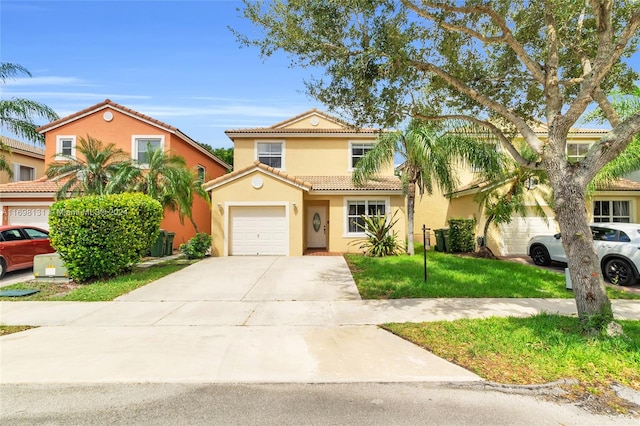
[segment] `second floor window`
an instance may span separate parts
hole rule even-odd
[[[271,167],[276,168],[283,169],[283,144],[280,142],[258,142],[257,145],[257,159],[262,163]]]
[[[161,137],[135,137],[134,139],[133,154],[138,163],[144,165],[148,164],[149,160],[149,152],[163,149],[163,141]]]
[[[355,169],[358,162],[372,149],[374,145],[370,143],[350,143],[351,150],[351,154],[350,152],[351,158],[350,165],[352,169]]]
[[[13,182],[27,181],[31,181],[35,179],[35,168],[23,165],[18,164],[14,164],[13,177]]]
[[[68,156],[75,157],[76,151],[76,136],[58,136],[56,143],[56,154],[58,160],[65,160],[64,156]]]
[[[197,175],[198,179],[200,182],[204,182],[205,181],[206,171],[205,167],[201,165],[198,165],[197,168]]]
[[[587,153],[590,147],[590,143],[567,143],[567,158],[570,163],[574,163],[579,161],[583,159]]]

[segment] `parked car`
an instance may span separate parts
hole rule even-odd
[[[55,251],[50,244],[48,231],[40,228],[29,226],[0,226],[0,278],[2,278],[6,272],[33,267],[33,259],[35,255],[50,253]]]
[[[632,285],[640,279],[640,224],[626,223],[595,223],[590,225],[596,251],[600,259],[602,272],[605,280],[622,286]],[[553,261],[567,263],[567,258],[562,243],[561,234],[536,236],[528,242],[527,253],[536,265],[547,266]]]

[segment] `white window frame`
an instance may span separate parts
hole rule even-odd
[[[144,140],[153,139],[160,140],[160,148],[163,152],[165,149],[165,135],[132,135],[131,146],[131,153],[132,159],[138,161],[138,145],[140,140]],[[139,162],[139,166],[143,168],[148,168],[148,164],[140,163]]]
[[[360,232],[349,232],[349,202],[365,201],[365,211],[368,211],[368,203],[373,201],[378,202],[384,202],[385,208],[385,214],[388,218],[391,211],[390,204],[390,197],[386,197],[374,196],[348,196],[343,198],[343,238],[360,238],[366,235],[364,231]]]
[[[621,223],[635,223],[636,219],[634,216],[635,208],[635,204],[633,199],[629,198],[620,198],[618,199],[594,199],[592,203],[592,222],[597,223],[602,223],[613,222],[613,218],[628,218],[629,222],[618,222]],[[627,216],[614,216],[613,211],[613,202],[624,202],[628,203],[629,215]],[[595,216],[595,202],[605,203],[609,203],[609,210],[610,214],[607,216],[602,216],[604,215]],[[608,218],[606,221],[596,222],[596,219],[602,219],[604,218]]]
[[[36,176],[36,171],[35,167],[28,165],[17,163],[12,163],[13,169],[13,177],[12,181],[15,182],[24,182],[22,181],[24,180],[20,179],[20,170],[22,167],[27,168],[31,170],[31,178],[23,181],[32,181],[35,180]]]
[[[64,141],[71,141],[71,156],[76,158],[76,147],[77,141],[75,135],[58,135],[56,138],[56,147],[55,160],[61,160],[63,161],[67,159],[59,154],[62,154],[62,146]]]
[[[593,142],[581,142],[567,141],[566,146],[566,151],[567,161],[571,163],[579,162],[580,161],[584,158],[586,154],[593,144]],[[569,146],[571,145],[582,146],[586,146],[586,152],[582,155],[570,155],[569,152]]]
[[[286,171],[286,166],[285,159],[286,145],[285,140],[255,140],[254,147],[254,160],[259,161],[258,148],[258,144],[281,144],[281,167],[277,168],[279,170]]]
[[[347,170],[348,172],[352,172],[355,170],[353,166],[353,150],[354,146],[359,145],[366,145],[370,147],[369,150],[374,148],[373,147],[375,146],[375,142],[371,141],[372,142],[354,141],[349,141],[348,144],[348,159]],[[366,155],[366,151],[365,154],[363,155]]]

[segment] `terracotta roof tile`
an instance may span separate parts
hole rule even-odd
[[[34,156],[44,158],[45,150],[41,148],[22,142],[4,136],[0,136],[0,139],[2,139],[2,143],[7,146],[13,151],[15,150],[22,151],[28,154],[33,154]]]
[[[311,184],[313,191],[402,191],[402,182],[397,176],[385,176],[377,177],[368,181],[362,186],[356,186],[352,180],[352,176],[299,176],[299,178]]]
[[[53,180],[49,180],[46,176],[33,181],[24,181],[8,183],[0,185],[0,193],[6,194],[7,193],[52,193],[52,196],[59,188],[59,183]]]
[[[342,125],[349,128],[349,124],[341,119],[321,111],[316,108],[313,108],[309,110],[295,116],[282,121],[268,127],[275,129],[283,127],[307,116],[315,113],[325,117],[327,119],[334,122]]]
[[[311,190],[311,184],[301,179],[297,178],[282,171],[266,165],[255,160],[253,163],[243,168],[235,170],[232,172],[205,183],[203,187],[208,188],[233,179],[250,171],[256,169],[261,169],[275,175],[283,178],[293,183],[304,187]]]
[[[268,127],[260,128],[233,129],[224,131],[226,135],[239,133],[242,134],[258,133],[273,134],[342,134],[346,133],[353,134],[375,134],[379,133],[379,130],[367,128],[358,129],[352,128],[333,129],[329,128],[287,128],[289,129],[276,128],[276,129]]]
[[[640,191],[640,182],[622,178],[613,181],[605,184],[598,185],[597,190],[604,191]]]

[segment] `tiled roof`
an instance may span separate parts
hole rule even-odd
[[[3,144],[7,146],[13,151],[17,150],[30,155],[40,158],[44,158],[45,150],[41,148],[22,142],[4,136],[0,136]]]
[[[640,182],[622,178],[613,181],[605,184],[601,184],[597,186],[597,190],[602,191],[640,191]]]
[[[52,193],[52,195],[59,190],[59,183],[53,180],[49,180],[46,176],[34,181],[24,181],[8,183],[0,185],[0,193],[6,194],[7,193]]]
[[[322,116],[328,120],[332,121],[345,127],[349,127],[349,124],[342,120],[334,116],[328,114],[313,107],[312,109],[277,123],[269,127],[274,129],[283,127],[289,124],[297,121],[303,118],[313,114],[317,114]]]
[[[377,177],[368,181],[362,186],[355,185],[351,176],[299,176],[299,178],[311,184],[313,191],[402,191],[402,182],[397,176],[389,176]]]
[[[282,171],[266,165],[255,160],[253,163],[246,167],[234,171],[205,183],[204,185],[205,189],[234,179],[255,169],[260,169],[285,179],[293,183],[304,187],[311,190],[311,184],[308,183],[297,177],[289,175]]]
[[[231,181],[252,171],[259,169],[285,179],[308,190],[317,191],[402,191],[402,183],[398,177],[394,176],[388,176],[372,179],[362,186],[356,186],[352,181],[351,176],[294,176],[256,161],[248,166],[212,180],[204,184],[205,189],[209,190],[216,186],[228,181]]]
[[[71,121],[74,119],[85,115],[108,106],[118,109],[165,128],[172,131],[178,131],[177,128],[166,123],[136,111],[114,102],[107,98],[106,100],[77,112],[49,123],[40,127],[36,130],[41,133],[45,132],[50,129],[64,123]]]

